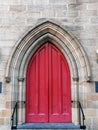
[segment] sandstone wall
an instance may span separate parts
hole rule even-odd
[[[75,36],[82,45],[84,48],[88,56],[90,62],[92,74],[92,82],[88,83],[84,82],[83,92],[82,94],[84,98],[83,104],[86,117],[86,121],[87,127],[88,130],[98,130],[98,93],[95,92],[95,81],[98,81],[98,65],[97,60],[98,56],[96,54],[96,49],[98,49],[98,0],[0,0],[0,82],[2,82],[2,93],[0,93],[0,130],[4,129],[6,130],[10,129],[11,109],[11,84],[5,82],[5,76],[7,64],[10,57],[13,49],[17,42],[23,35],[27,33],[29,29],[35,27],[36,24],[40,21],[51,20],[65,26],[66,29]],[[81,99],[81,94],[80,96]]]

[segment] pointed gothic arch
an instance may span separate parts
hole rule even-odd
[[[38,25],[34,28],[29,31],[25,36],[21,38],[17,44],[15,46],[11,56],[8,63],[6,71],[6,82],[10,82],[12,87],[12,101],[23,100],[25,100],[25,95],[24,97],[25,89],[25,81],[27,66],[31,57],[40,46],[44,43],[48,41],[53,43],[53,44],[59,48],[59,49],[63,54],[66,58],[68,62],[70,68],[71,74],[71,81],[72,87],[71,85],[72,91],[72,100],[77,100],[78,96],[78,89],[76,88],[77,86],[78,79],[81,81],[90,81],[91,79],[91,72],[89,62],[86,53],[81,45],[74,36],[70,35],[68,31],[67,31],[62,27],[52,22],[48,21],[47,21]],[[10,81],[11,78],[11,83]],[[74,118],[73,121],[74,123]]]

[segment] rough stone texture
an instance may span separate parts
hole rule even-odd
[[[13,12],[22,12],[26,10],[26,6],[24,5],[11,5],[9,10]]]
[[[7,65],[13,49],[16,45],[18,40],[26,34],[30,28],[33,28],[39,21],[50,20],[57,22],[59,25],[63,25],[66,29],[76,37],[83,47],[87,54],[90,62],[92,74],[92,82],[88,83],[85,83],[85,81],[81,81],[80,85],[79,83],[80,100],[82,103],[85,111],[86,119],[87,130],[98,130],[98,93],[95,93],[95,86],[94,82],[98,80],[98,63],[96,62],[98,57],[96,53],[96,49],[98,49],[98,0],[0,0],[0,80],[3,84],[2,87],[3,85],[2,93],[0,93],[0,130],[10,130],[10,126],[11,112],[12,114],[11,107],[11,93],[13,92],[11,83],[6,83],[5,80],[6,67]]]

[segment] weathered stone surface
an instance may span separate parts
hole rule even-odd
[[[6,108],[9,109],[11,108],[11,101],[6,101]]]
[[[83,10],[79,12],[79,15],[82,17],[87,16],[85,17],[90,16],[88,17],[93,16],[97,16],[97,14],[96,10]]]
[[[15,4],[19,4],[19,1],[17,0],[0,0],[0,4],[2,5],[6,5]]]
[[[87,4],[81,3],[83,4],[69,4],[68,7],[68,11],[69,9],[72,10],[78,10],[76,11],[81,10],[87,10]]]
[[[3,125],[4,123],[4,118],[0,118],[0,125]]]
[[[71,17],[77,17],[79,14],[79,12],[72,10],[68,11],[67,10],[66,16]]]
[[[95,110],[92,109],[88,110],[87,110],[86,114],[87,112],[87,116],[92,117],[96,117],[97,112],[95,108]]]
[[[91,3],[98,2],[97,0],[77,0],[77,3]]]
[[[94,24],[98,24],[98,17],[92,17],[91,19],[91,23]]]
[[[13,12],[19,12],[26,11],[26,6],[24,5],[11,5],[9,10]]]
[[[98,3],[90,3],[87,5],[87,9],[90,10],[98,10]]]
[[[9,11],[9,6],[7,5],[1,5],[0,3],[0,13],[2,13],[2,11],[5,12]]]
[[[82,17],[80,16],[75,19],[75,23],[79,24],[77,25],[83,24],[84,24],[84,25],[89,23],[90,19],[90,18],[85,17],[87,16]],[[76,32],[77,32],[77,31],[76,30]]]
[[[4,109],[6,110],[2,110],[2,112],[1,116],[3,117],[7,117],[11,116],[10,110],[6,109],[8,110]]]

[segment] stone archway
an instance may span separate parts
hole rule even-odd
[[[62,27],[52,22],[48,21],[45,22],[38,25],[34,28],[29,31],[24,37],[20,39],[16,46],[15,46],[12,54],[9,60],[6,71],[6,82],[10,82],[12,87],[12,101],[14,101],[21,100],[19,101],[25,100],[25,81],[27,66],[29,61],[31,57],[35,52],[43,43],[48,41],[52,42],[55,46],[57,46],[66,58],[68,62],[71,72],[71,82],[72,96],[72,100],[73,100],[77,101],[79,97],[78,96],[79,93],[78,88],[78,78],[81,82],[90,81],[91,79],[91,72],[89,62],[86,54],[82,46],[77,40],[76,38],[75,38],[71,35]],[[75,119],[73,117],[73,122],[77,123]],[[73,108],[74,113],[76,113]],[[23,122],[22,119],[21,122]],[[11,83],[10,81],[11,78]]]

